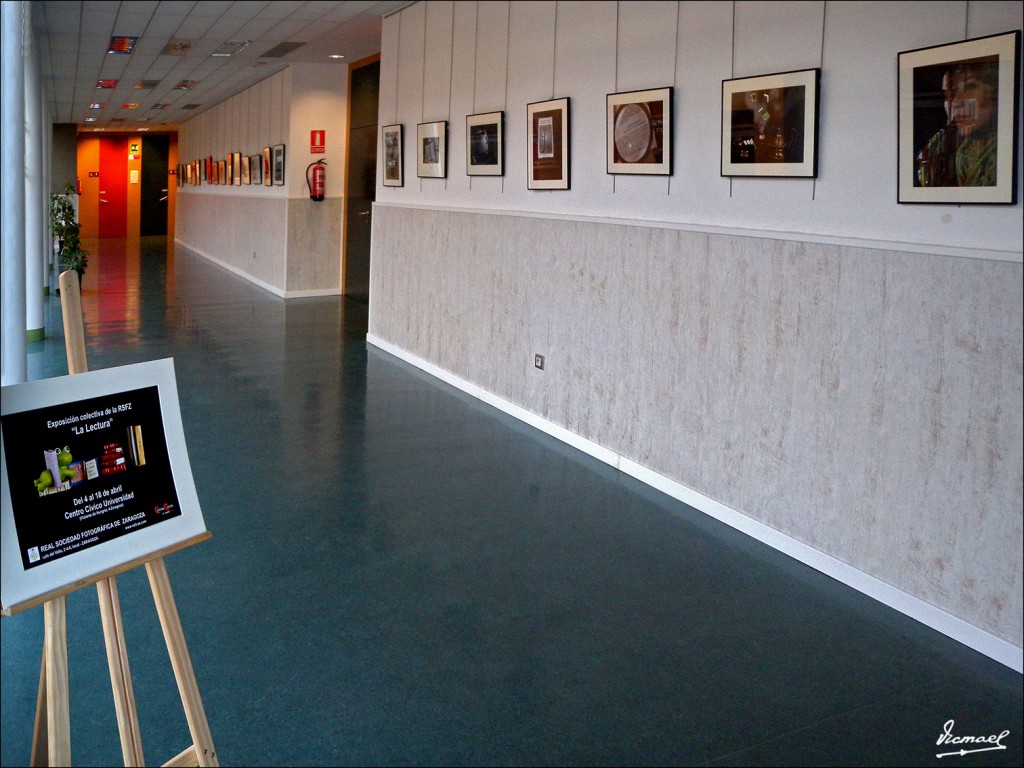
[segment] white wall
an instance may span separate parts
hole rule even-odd
[[[897,205],[896,200],[896,57],[900,51],[1019,28],[1022,2],[826,3],[424,2],[387,17],[383,30],[380,120],[405,125],[405,187],[378,187],[371,268],[369,340],[1019,670],[1024,611],[1022,555],[1024,413],[1021,206]],[[819,173],[816,179],[730,179],[719,176],[721,80],[808,67],[823,70]],[[676,87],[675,171],[671,178],[610,176],[605,173],[604,95],[615,91],[668,85]],[[572,189],[531,192],[526,187],[526,103],[565,95],[572,99]],[[465,176],[465,114],[499,109],[506,110],[506,175],[497,179]],[[416,123],[443,119],[451,125],[448,178],[417,179],[413,150]],[[547,355],[546,371],[533,369],[533,353]]]
[[[284,185],[187,185],[178,189],[176,241],[283,297],[339,294],[341,281],[344,175],[347,129],[347,67],[337,65],[294,64],[183,124],[179,132],[179,162],[186,163],[209,156],[224,160],[232,151],[254,156],[270,145],[285,144],[286,170]],[[305,173],[308,165],[321,158],[328,164],[326,196],[323,202],[310,202]],[[325,153],[311,154],[310,131],[326,130]]]
[[[743,229],[786,237],[817,236],[842,243],[1021,261],[1022,206],[904,206],[896,204],[896,65],[898,52],[964,39],[979,36],[1020,28],[1021,2],[882,3],[878,2],[736,2],[657,2],[425,2],[386,18],[382,42],[391,55],[382,59],[381,123],[404,123],[406,184],[403,188],[380,187],[377,201],[624,219],[696,228]],[[724,79],[815,67],[822,69],[819,166],[817,179],[722,178],[719,159],[721,83]],[[609,176],[605,170],[605,96],[612,92],[664,86],[675,86],[675,171],[672,177]],[[565,96],[572,100],[572,190],[544,192],[526,190],[526,103]],[[505,110],[507,172],[502,178],[467,177],[465,173],[465,115],[494,110]],[[450,121],[449,175],[443,180],[415,178],[415,124],[441,119]]]

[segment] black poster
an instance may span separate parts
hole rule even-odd
[[[154,386],[65,403],[3,416],[3,441],[13,514],[23,566],[29,569],[182,515],[170,465],[158,387]]]

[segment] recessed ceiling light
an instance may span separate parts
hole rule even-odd
[[[101,127],[100,127],[93,128],[93,131],[96,132],[101,132],[105,131],[105,128]]]
[[[118,80],[114,79],[102,79],[97,81],[96,87],[99,89],[111,89],[116,87]]]
[[[136,83],[134,87],[136,89],[154,89],[159,85],[161,81],[157,80],[141,80]]]
[[[123,103],[121,106],[122,109],[134,109],[138,108],[139,104],[140,103]]]
[[[97,120],[97,118],[93,117],[86,117],[85,120],[85,122],[96,122]]]
[[[163,109],[167,108],[170,104],[163,103],[161,104],[157,104],[153,105],[152,109]]]
[[[90,109],[94,110],[103,109],[105,106],[105,104],[99,103],[90,103],[89,108]]]
[[[148,127],[141,127],[136,129],[138,130],[136,131],[148,131],[151,129]]]
[[[236,55],[250,45],[251,41],[247,40],[241,41],[236,40],[225,42],[215,51],[210,55],[217,57],[228,57]]]
[[[112,54],[131,54],[140,38],[136,37],[111,37],[107,53]]]
[[[176,39],[171,39],[160,53],[168,55],[186,56],[193,46],[192,42],[186,40]]]
[[[345,58],[345,56],[340,54],[332,54],[328,56],[328,58],[336,60],[340,60]]]
[[[174,90],[190,90],[199,84],[200,80],[183,80],[174,86]]]

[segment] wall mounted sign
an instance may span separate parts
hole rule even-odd
[[[5,614],[14,606],[91,578],[206,532],[186,451],[172,360],[167,359],[3,387],[0,413],[0,469],[3,475],[0,520],[0,591]]]
[[[310,154],[325,154],[325,130],[311,130],[310,149]]]

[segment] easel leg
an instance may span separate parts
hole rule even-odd
[[[44,646],[41,662],[39,685],[37,695],[37,704],[30,761],[30,766],[35,767],[48,765],[47,742],[47,713],[46,690],[46,655]]]
[[[140,731],[129,666],[116,579],[111,577],[97,582],[97,588],[107,656],[125,768],[144,765]]]
[[[211,735],[187,647],[163,558],[158,558],[147,563],[146,568],[173,669],[178,686],[190,732],[194,743],[195,756],[199,766],[219,766]]]
[[[54,766],[71,766],[68,665],[66,613],[66,599],[62,596],[44,603],[44,660],[47,751],[48,764]]]

